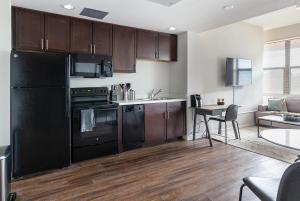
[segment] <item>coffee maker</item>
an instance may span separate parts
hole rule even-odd
[[[194,108],[202,107],[202,102],[201,95],[197,94],[193,94],[195,95],[191,95],[190,98],[191,103],[191,107]]]

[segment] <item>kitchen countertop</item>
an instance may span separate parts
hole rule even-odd
[[[142,99],[130,100],[126,101],[122,100],[118,101],[114,101],[114,102],[119,104],[120,106],[127,105],[145,104],[157,103],[161,103],[176,102],[187,101],[187,99],[181,98],[168,98],[166,99],[161,99],[151,100],[149,99],[145,100],[147,99]]]

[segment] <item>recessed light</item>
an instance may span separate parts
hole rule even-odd
[[[225,10],[230,10],[234,9],[234,5],[226,5],[222,8]]]
[[[76,8],[72,5],[70,4],[66,4],[62,6],[64,7],[63,8],[67,9],[68,10],[72,10]]]
[[[170,28],[169,26],[169,31],[175,31],[177,29],[175,27],[171,26]]]

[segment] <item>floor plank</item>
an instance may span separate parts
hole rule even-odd
[[[68,168],[63,170],[59,170],[52,173],[20,181],[16,181],[12,183],[12,191],[16,191],[20,200],[40,200],[45,201],[49,200],[53,201],[60,200],[80,200],[84,201],[91,200],[121,200],[140,201],[144,200],[157,201],[172,201],[176,200],[189,201],[233,201],[237,200],[242,177],[253,175],[267,177],[276,177],[281,175],[289,164],[282,162],[221,143],[214,142],[214,148],[207,147],[207,140],[199,140],[195,142],[181,141],[153,147],[126,152],[121,154],[83,162],[75,164]],[[256,201],[255,196],[246,188],[244,197],[244,201]]]

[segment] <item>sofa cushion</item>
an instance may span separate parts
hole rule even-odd
[[[287,98],[286,101],[287,108],[288,112],[295,113],[300,113],[300,98]]]

